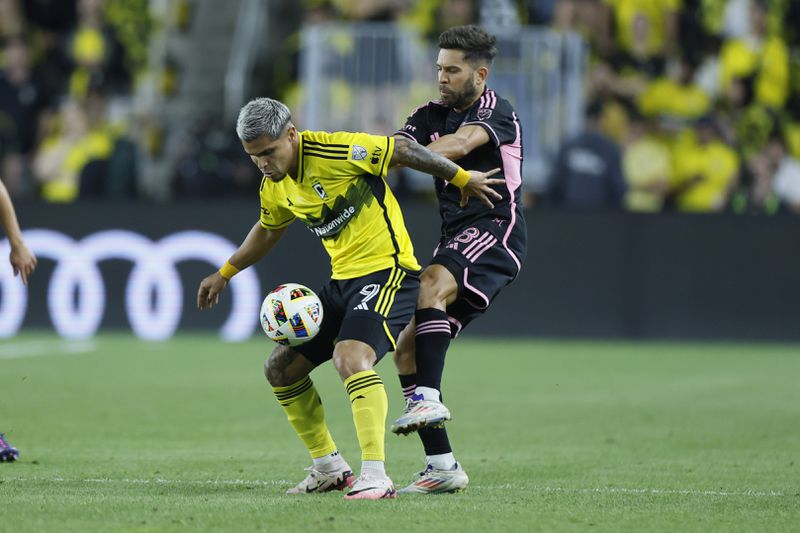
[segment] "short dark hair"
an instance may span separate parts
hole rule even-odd
[[[452,49],[464,51],[464,60],[469,62],[474,65],[477,62],[485,63],[489,66],[497,54],[496,43],[496,37],[492,35],[482,28],[475,25],[465,25],[451,28],[440,34],[438,44],[440,49]]]

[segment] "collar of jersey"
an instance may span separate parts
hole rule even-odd
[[[298,183],[302,183],[303,179],[303,152],[304,132],[299,132],[298,135],[297,165],[297,178],[292,177],[292,179]]]

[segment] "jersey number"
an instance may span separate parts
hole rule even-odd
[[[454,240],[466,244],[477,238],[480,234],[480,232],[477,228],[473,227],[469,227],[457,235]]]
[[[380,289],[380,284],[368,284],[361,289],[359,293],[364,296],[361,301],[354,309],[361,310],[368,310],[368,302],[377,295]]]

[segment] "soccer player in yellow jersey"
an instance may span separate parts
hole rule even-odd
[[[275,245],[291,222],[298,218],[322,241],[332,260],[332,278],[319,292],[324,308],[324,319],[317,337],[298,347],[277,346],[265,363],[265,375],[293,427],[314,460],[306,478],[287,492],[303,494],[349,488],[346,499],[377,499],[394,497],[396,489],[384,470],[384,434],[388,403],[383,383],[372,367],[386,352],[395,349],[397,336],[413,317],[419,286],[419,266],[397,202],[384,180],[388,166],[403,165],[450,181],[488,205],[497,194],[491,188],[498,180],[489,178],[494,172],[469,172],[411,140],[363,133],[298,131],[291,121],[289,109],[279,101],[260,97],[241,108],[236,131],[244,148],[263,175],[260,190],[261,216],[238,249],[221,269],[203,280],[198,290],[198,308],[212,308],[232,276],[264,257]],[[339,453],[326,424],[322,402],[308,374],[317,366],[331,358],[349,396],[362,457],[361,474],[356,480],[349,465]]]

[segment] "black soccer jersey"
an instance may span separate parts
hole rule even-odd
[[[522,132],[519,120],[510,103],[496,94],[493,90],[486,88],[480,98],[466,111],[458,113],[440,100],[431,101],[415,109],[408,118],[404,128],[394,133],[412,139],[423,145],[427,145],[442,136],[456,132],[462,125],[476,125],[485,129],[490,138],[489,142],[475,149],[457,162],[463,169],[485,171],[500,168],[500,172],[491,178],[505,178],[505,183],[493,187],[502,197],[501,201],[492,199],[494,209],[488,209],[476,198],[470,198],[466,208],[460,208],[461,193],[458,188],[439,178],[435,179],[436,189],[442,221],[442,237],[451,237],[467,224],[482,218],[497,218],[524,226],[521,203]]]

